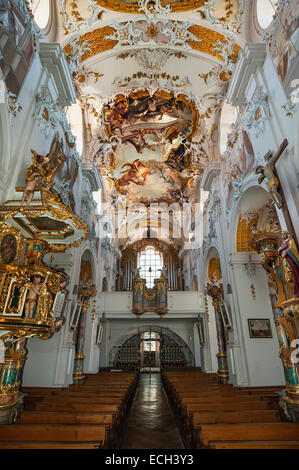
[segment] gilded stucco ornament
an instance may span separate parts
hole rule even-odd
[[[164,45],[162,46],[179,46],[188,49],[190,49],[189,41],[199,42],[200,40],[187,29],[192,25],[188,22],[176,21],[170,21],[158,19],[152,19],[150,23],[144,20],[134,21],[129,21],[125,23],[115,24],[113,27],[115,31],[114,33],[107,36],[105,38],[113,41],[117,41],[117,45],[113,49],[118,49],[124,46],[133,46],[144,43],[150,46]]]
[[[135,58],[140,67],[144,68],[148,72],[154,73],[152,71],[158,72],[162,69],[167,62],[172,56],[178,59],[187,59],[187,55],[180,52],[174,52],[169,49],[155,48],[144,48],[140,49],[134,50],[132,52],[120,53],[116,58],[124,60],[129,57],[131,58]]]
[[[86,0],[88,9],[90,13],[89,17],[83,18],[78,11],[78,1],[72,1],[70,6],[71,8],[68,12],[67,5],[67,0],[60,0],[60,12],[63,18],[63,26],[65,34],[73,33],[77,31],[81,28],[91,26],[95,22],[101,19],[103,12],[102,8],[99,6],[95,0]]]
[[[159,46],[168,47],[179,47],[189,50],[193,49],[214,56],[220,60],[235,63],[237,60],[238,53],[241,48],[236,42],[226,35],[204,26],[184,21],[177,21],[171,20],[157,19],[149,23],[145,20],[131,21],[120,23],[114,23],[113,26],[106,26],[81,34],[75,34],[64,48],[73,72],[78,67],[81,62],[100,53],[110,50],[119,50],[124,47],[141,46],[149,46],[150,48]]]
[[[176,96],[182,92],[186,93],[190,98],[191,92],[191,84],[187,76],[181,77],[178,75],[171,76],[165,73],[152,73],[152,74],[141,72],[136,73],[131,77],[116,77],[112,84],[115,86],[115,94],[121,89],[122,93],[126,96],[133,92],[143,89],[147,89],[151,96],[159,90],[161,90],[172,93]]]
[[[292,118],[296,115],[298,109],[299,99],[299,91],[292,93],[288,98],[287,102],[283,105],[282,104],[282,109],[284,109],[287,117]]]
[[[5,98],[8,112],[9,116],[10,122],[12,125],[14,123],[14,119],[17,117],[17,113],[21,112],[22,108],[19,104],[18,101],[17,96],[13,93],[11,91],[7,90],[5,94]]]
[[[82,59],[87,53],[91,51],[90,43],[86,40],[81,41],[80,34],[78,33],[72,37],[65,50],[67,54],[67,60],[69,64],[70,69],[72,73],[77,69]]]
[[[244,9],[244,0],[238,0],[238,6],[235,10],[232,0],[225,0],[226,5],[225,8],[226,14],[222,17],[219,18],[215,13],[215,9],[220,0],[205,0],[204,5],[197,9],[203,18],[208,21],[213,25],[219,25],[233,32],[240,32],[241,27],[242,23],[242,17]]]
[[[158,16],[162,15],[166,15],[172,12],[172,7],[169,5],[162,6],[161,1],[162,0],[139,0],[138,3],[139,7],[138,9],[139,11],[144,13],[146,17],[149,21],[156,18]]]

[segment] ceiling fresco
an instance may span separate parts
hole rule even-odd
[[[147,91],[142,93],[132,94],[128,98],[121,96],[113,103],[104,106],[103,115],[107,134],[117,136],[119,142],[111,158],[110,177],[119,193],[127,196],[127,204],[139,202],[147,204],[154,202],[172,202],[181,198],[183,185],[188,174],[187,170],[190,165],[185,150],[185,143],[195,131],[198,117],[195,107],[183,96],[174,97],[168,93],[158,92],[151,96]]]
[[[66,0],[61,3],[61,18],[63,35],[60,39],[73,72],[74,81],[85,127],[85,144],[86,158],[96,164],[101,178],[104,204],[108,207],[116,208],[120,202],[130,208],[140,204],[147,208],[151,203],[182,204],[189,202],[201,202],[201,178],[208,161],[220,159],[219,145],[220,117],[230,79],[244,42],[241,26],[244,4],[242,0],[155,0]],[[140,231],[130,224],[130,235],[120,227],[119,237],[126,243],[143,237],[148,223],[147,215],[136,209],[140,219]]]

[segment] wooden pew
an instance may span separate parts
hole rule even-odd
[[[233,411],[225,412],[217,411],[219,412],[209,411],[195,412],[190,414],[190,429],[188,435],[189,440],[188,444],[190,448],[197,448],[200,446],[199,433],[200,426],[204,424],[221,424],[244,423],[254,423],[279,422],[279,412],[272,410],[260,410],[256,411]]]
[[[214,442],[211,442],[209,447],[217,449],[299,449],[299,441],[218,441]]]
[[[90,413],[44,412],[25,411],[20,415],[19,424],[87,424],[106,425],[109,433],[109,440],[110,446],[115,447],[119,446],[120,437],[117,426],[117,418],[116,414],[96,413]]]
[[[201,403],[189,404],[185,405],[188,412],[203,411],[239,411],[244,410],[242,411],[261,410],[267,410],[268,406],[267,402],[261,401],[257,401],[255,402],[237,402],[233,403],[229,402]]]
[[[26,411],[21,414],[20,419],[20,424],[99,424],[112,425],[114,424],[116,415],[115,414],[97,413],[92,413],[58,412],[42,412]]]
[[[24,402],[28,402],[31,401],[39,403],[43,402],[52,403],[65,403],[63,402],[72,403],[84,403],[97,404],[95,403],[102,404],[120,404],[124,401],[124,397],[95,397],[84,397],[80,396],[76,397],[66,395],[60,396],[54,396],[44,396],[24,397]]]
[[[209,397],[200,395],[195,397],[185,397],[182,393],[181,400],[183,404],[183,405],[191,403],[214,403],[220,401],[223,403],[232,403],[239,402],[237,403],[246,402],[256,402],[260,399],[259,398],[258,396],[236,396],[232,395],[228,396],[224,396],[220,394],[219,396],[211,396]]]
[[[75,449],[79,450],[86,449],[90,450],[91,449],[97,449],[100,447],[97,442],[83,442],[85,443],[77,442],[19,442],[10,442],[4,443],[0,442],[0,450],[3,449],[7,450],[8,449]]]
[[[192,412],[192,420],[194,427],[200,426],[201,424],[205,424],[246,423],[251,423],[279,422],[279,413],[274,410],[259,410],[257,411],[220,411],[216,412],[212,411]]]
[[[268,424],[270,423],[228,424],[204,424],[199,427],[199,436],[200,442],[203,447],[209,447],[211,442],[224,441],[294,441],[298,440],[299,432],[299,423],[285,423],[281,422]]]
[[[119,447],[125,427],[126,416],[133,398],[138,382],[138,373],[134,372],[117,374],[107,372],[86,377],[85,384],[72,384],[69,388],[33,387],[26,387],[21,390],[29,395],[24,398],[24,410],[18,424],[23,430],[30,432],[27,439],[19,438],[19,434],[7,439],[11,448],[92,448],[101,445],[114,448]],[[52,432],[53,426],[57,431],[63,426],[69,430],[77,427],[82,431],[83,427],[87,429],[94,427],[99,430],[105,430],[105,438],[102,444],[87,435],[83,442],[78,439],[71,440],[71,438],[64,439],[62,434],[56,433],[55,438],[51,436],[47,438],[35,437],[35,433],[27,426],[33,426],[36,431],[41,425]],[[4,448],[7,442],[2,442],[0,435],[0,447]]]
[[[15,442],[73,442],[71,443],[93,442],[95,446],[105,447],[109,447],[109,438],[107,435],[107,425],[64,425],[56,424],[52,425],[24,424],[13,424],[11,425],[0,425],[0,441],[4,447],[4,443]]]

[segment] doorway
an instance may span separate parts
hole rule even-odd
[[[141,334],[140,343],[141,370],[154,369],[160,370],[160,335],[156,332],[148,331]]]

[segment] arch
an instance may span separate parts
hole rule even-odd
[[[77,99],[77,101],[67,108],[67,116],[70,127],[72,133],[76,138],[76,146],[78,153],[82,156],[84,146],[83,131],[83,111]]]
[[[80,267],[79,281],[87,282],[85,281],[87,281],[94,284],[95,282],[95,274],[96,270],[95,267],[95,262],[93,254],[90,249],[85,249],[82,254],[81,258]]]
[[[259,214],[255,214],[248,220],[242,217],[241,213],[239,216],[237,229],[236,240],[236,248],[238,252],[247,252],[256,251],[252,247],[250,243],[253,228],[256,226],[259,218]]]
[[[106,276],[105,276],[102,281],[102,292],[108,292],[109,288],[108,290],[108,282]]]
[[[187,343],[176,333],[168,328],[163,327],[156,325],[145,325],[138,328],[136,327],[129,331],[124,335],[119,338],[111,349],[109,353],[109,364],[112,366],[115,360],[117,353],[118,349],[129,339],[134,336],[142,333],[151,331],[163,336],[163,335],[168,336],[174,340],[182,348],[185,358],[186,362],[188,366],[194,366],[195,362],[193,353]]]
[[[206,271],[205,276],[207,280],[210,280],[214,278],[214,279],[219,280],[222,278],[222,274],[220,260],[220,256],[217,248],[215,247],[211,247],[208,253],[206,260]]]
[[[244,191],[234,210],[231,220],[231,249],[233,252],[240,251],[249,251],[247,252],[255,251],[250,248],[249,243],[252,234],[252,230],[257,226],[260,216],[267,204],[271,204],[271,199],[269,194],[265,189],[258,185],[252,184]]]
[[[216,278],[217,280],[221,279],[221,273],[220,262],[220,258],[218,257],[213,257],[209,259],[208,268],[208,277],[209,279]]]
[[[81,65],[88,59],[101,55],[106,52],[112,51],[118,44],[118,39],[110,39],[109,36],[116,32],[120,24],[114,23],[116,24],[103,26],[83,33],[78,39],[78,45],[89,43],[90,47],[85,50],[79,61]],[[222,34],[214,29],[209,28],[196,24],[189,25],[188,31],[192,33],[199,41],[188,40],[192,53],[199,53],[204,56],[219,63],[223,63],[223,58],[219,52],[215,50],[215,44],[217,41],[226,42],[227,38],[226,33]],[[73,56],[71,41],[68,37],[64,43],[64,50],[68,56]],[[241,47],[236,41],[233,46],[234,56],[235,62]],[[132,50],[132,46],[122,44],[122,50],[124,53],[128,49]],[[171,46],[177,50],[183,50],[185,53],[187,49],[182,46]],[[134,44],[134,48],[139,49],[137,48],[143,47],[143,44]],[[151,46],[154,47],[159,47],[159,44]]]

